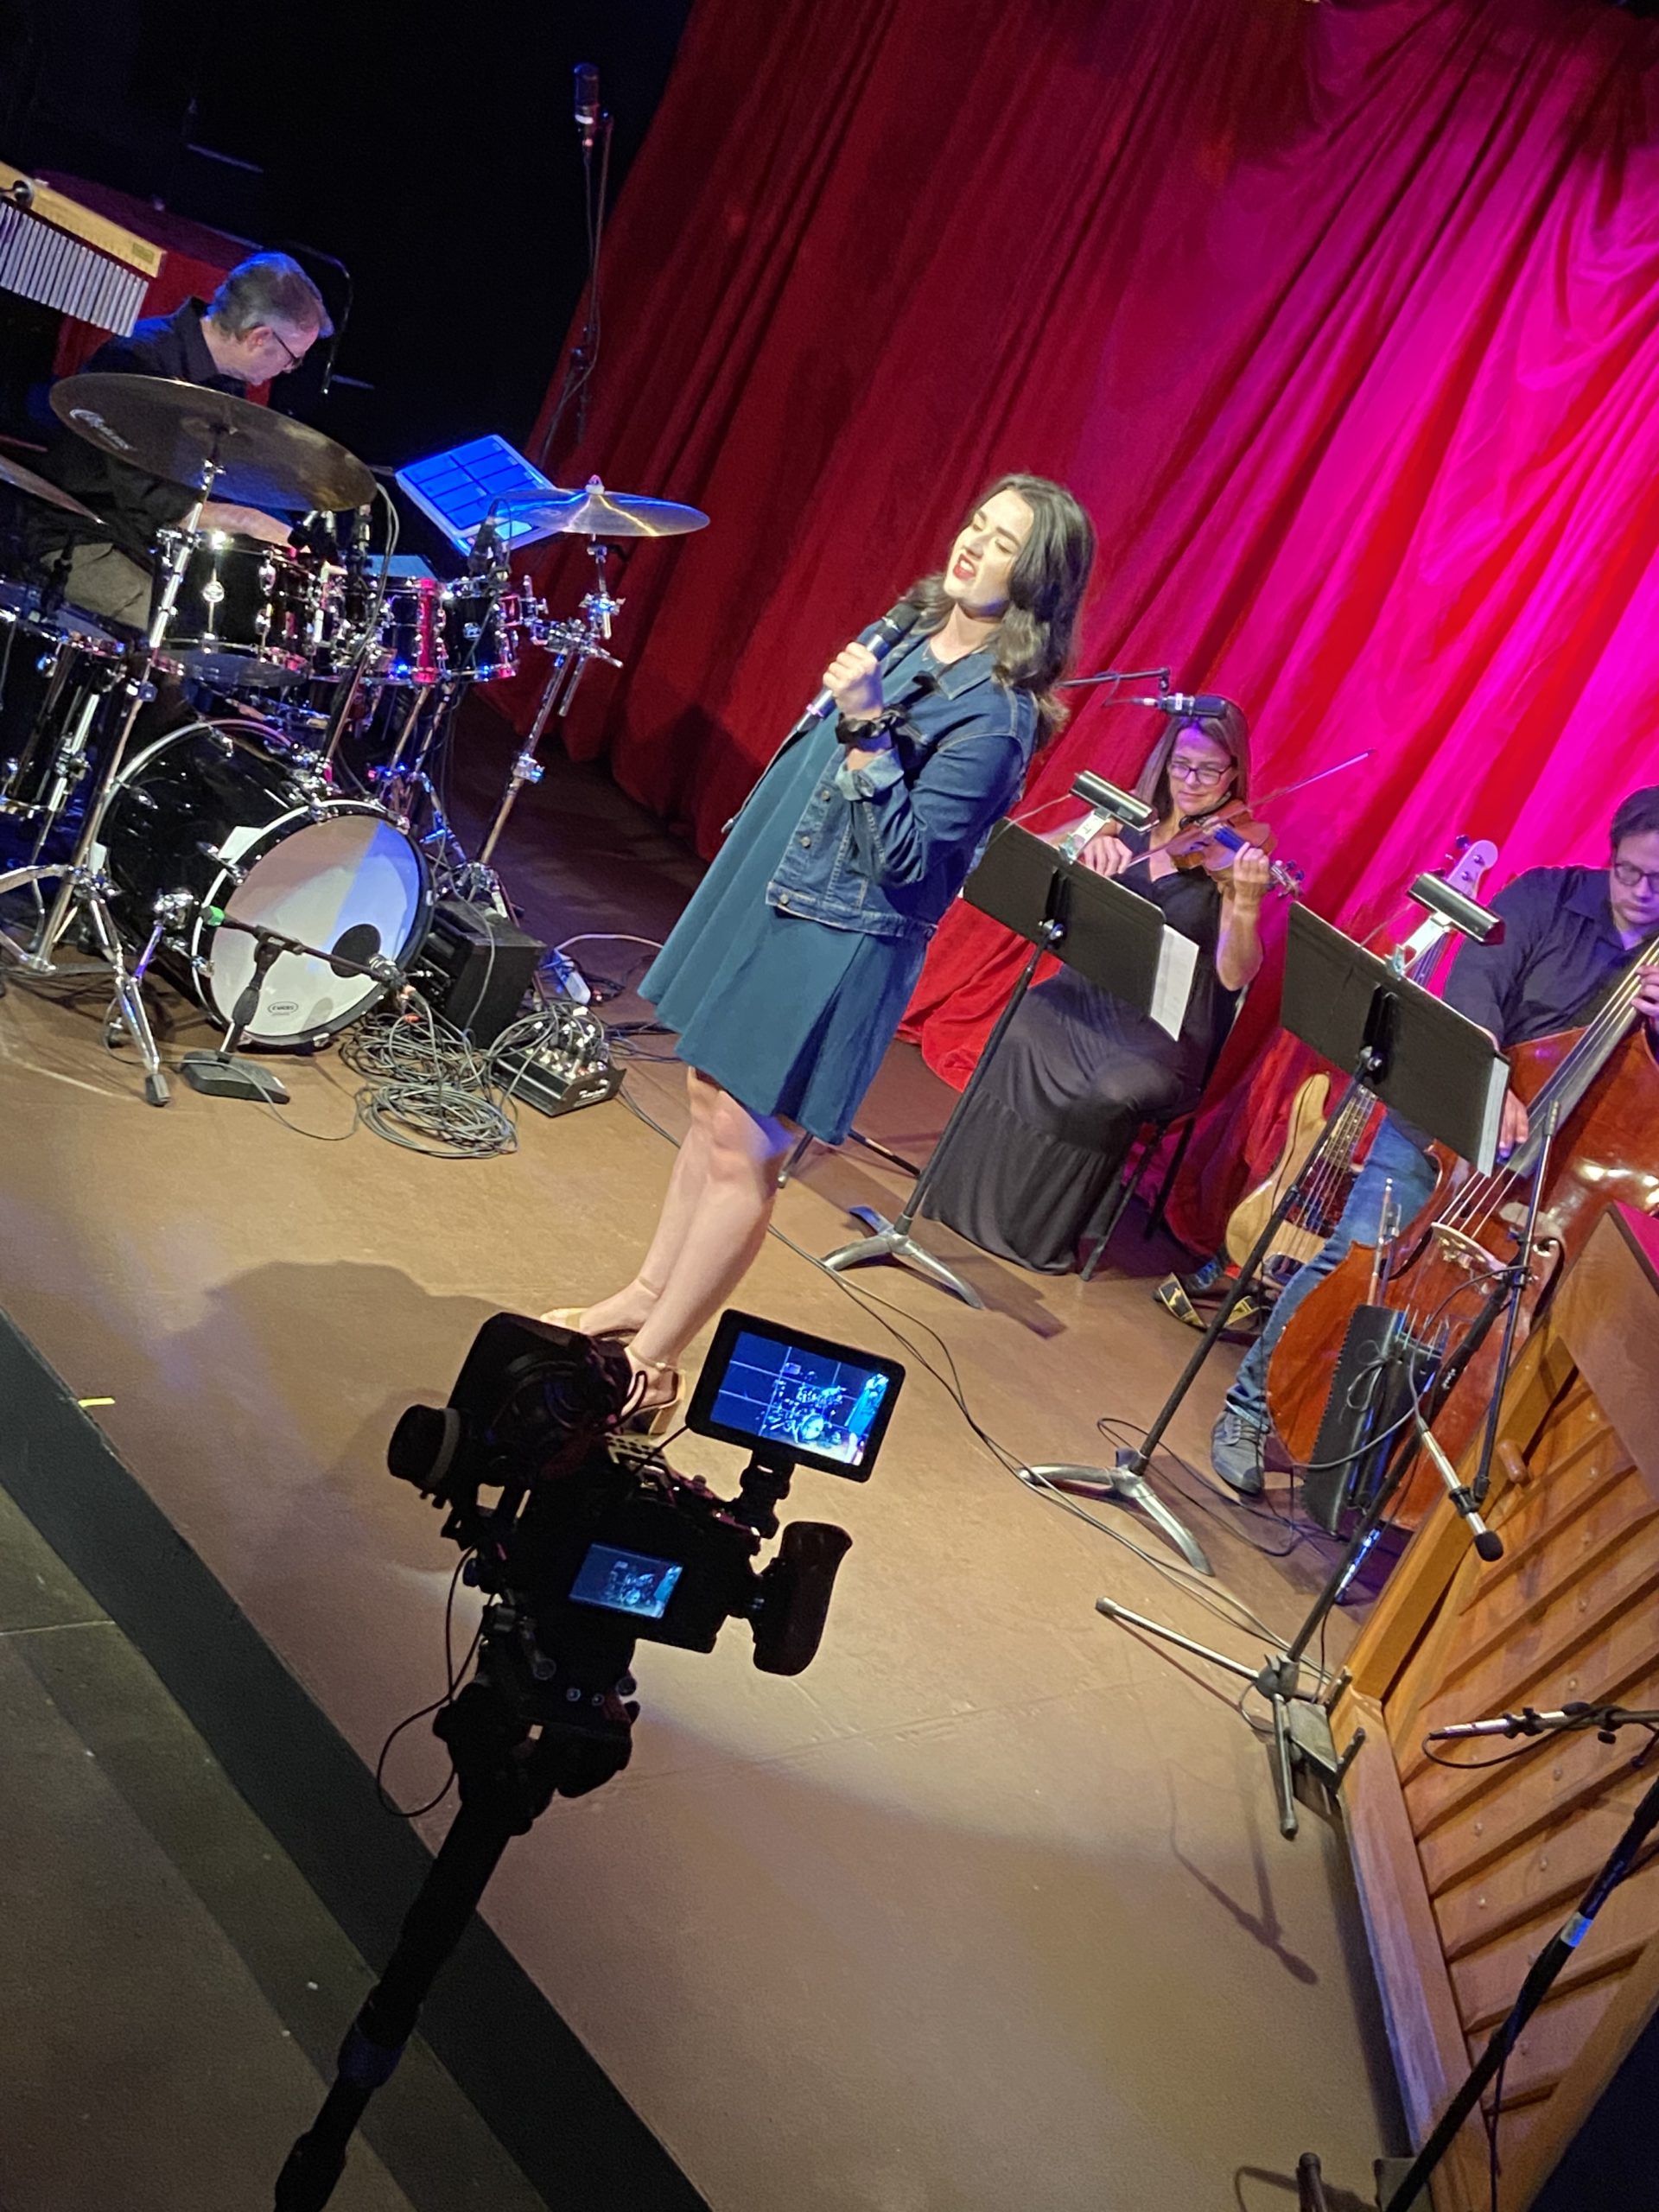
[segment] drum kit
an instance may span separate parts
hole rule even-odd
[[[166,1103],[168,1086],[143,999],[153,961],[242,1042],[276,1051],[314,1048],[354,1024],[417,956],[439,896],[508,906],[492,860],[518,792],[543,773],[537,749],[552,719],[566,715],[589,661],[621,665],[609,645],[619,601],[606,582],[611,543],[700,530],[709,518],[689,505],[587,487],[512,494],[499,503],[504,517],[531,509],[538,531],[587,537],[595,582],[572,619],[551,619],[526,576],[511,590],[493,513],[477,533],[468,572],[453,582],[392,574],[393,512],[385,555],[367,551],[374,476],[333,439],[245,399],[166,378],[91,373],[63,380],[50,395],[59,418],[99,448],[194,494],[190,513],[153,543],[156,589],[148,630],[131,641],[64,601],[68,553],[47,586],[0,580],[0,831],[25,857],[0,874],[0,974],[35,980],[86,973],[61,958],[71,931],[114,979],[108,1033],[136,1046],[151,1103]],[[431,771],[467,688],[514,676],[531,649],[549,656],[539,705],[475,860],[445,820]],[[288,548],[251,543],[201,526],[211,499],[305,517]],[[99,519],[52,482],[0,456],[0,482],[83,521]]]

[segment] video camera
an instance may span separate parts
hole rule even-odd
[[[775,1557],[757,1571],[760,1545],[779,1531],[776,1510],[798,1465],[868,1479],[905,1376],[901,1364],[734,1311],[722,1316],[686,1419],[691,1430],[750,1449],[736,1497],[721,1498],[702,1479],[676,1475],[657,1449],[619,1427],[632,1373],[621,1347],[518,1315],[496,1314],[480,1329],[446,1408],[411,1407],[401,1416],[388,1450],[388,1466],[447,1511],[442,1532],[470,1554],[466,1576],[488,1595],[479,1671],[519,1721],[551,1719],[613,1736],[632,1719],[627,1671],[637,1637],[707,1652],[729,1618],[749,1621],[758,1669],[781,1675],[799,1674],[816,1655],[848,1535],[834,1525],[803,1521],[785,1527]]]

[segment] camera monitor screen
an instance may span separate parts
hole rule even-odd
[[[868,1478],[904,1378],[901,1363],[730,1310],[721,1319],[687,1416],[689,1427],[703,1434],[760,1448],[772,1446],[782,1458],[856,1479]]]
[[[569,1589],[570,1599],[628,1615],[661,1619],[683,1570],[681,1564],[595,1543],[589,1548]]]

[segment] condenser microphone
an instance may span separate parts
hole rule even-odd
[[[914,602],[907,600],[899,602],[879,620],[871,636],[865,641],[878,663],[886,659],[894,646],[912,632],[922,618],[923,609]],[[820,690],[795,727],[802,730],[822,720],[835,708],[832,692],[827,687]]]
[[[574,116],[583,152],[591,152],[594,143],[601,118],[598,70],[594,65],[582,61],[575,65],[573,71]]]
[[[1170,692],[1160,695],[1130,698],[1127,702],[1153,707],[1168,715],[1203,720],[1219,716],[1227,711],[1234,703],[1220,695]]]

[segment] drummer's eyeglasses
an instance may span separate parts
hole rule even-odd
[[[1659,896],[1659,869],[1645,870],[1628,862],[1616,861],[1611,865],[1611,872],[1615,880],[1623,887],[1631,890],[1640,888]]]
[[[287,357],[289,369],[296,369],[302,365],[305,355],[296,353],[274,327],[267,326],[270,335],[282,348]]]
[[[1224,781],[1233,771],[1233,763],[1220,766],[1207,763],[1196,762],[1176,756],[1169,761],[1169,772],[1171,777],[1198,787],[1211,787]]]

